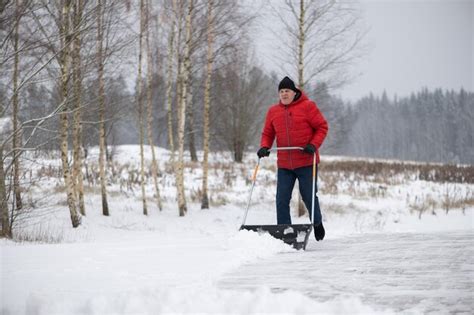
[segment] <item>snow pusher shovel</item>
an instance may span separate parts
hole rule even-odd
[[[245,225],[247,216],[250,206],[251,198],[255,185],[260,162],[260,158],[259,158],[252,177],[252,184],[246,209],[240,230],[248,230],[260,233],[267,233],[276,238],[281,240],[287,244],[291,245],[296,249],[301,249],[305,250],[309,236],[313,228],[314,208],[316,173],[316,153],[314,153],[313,160],[313,168],[312,197],[311,224],[288,224],[266,225]],[[287,150],[303,150],[303,147],[279,147],[270,149],[270,151]]]

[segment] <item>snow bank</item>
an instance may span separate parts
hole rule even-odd
[[[388,311],[377,310],[362,304],[358,298],[350,297],[339,297],[333,300],[322,303],[317,302],[296,291],[288,291],[280,293],[272,293],[268,288],[262,287],[252,291],[219,290],[214,287],[202,287],[198,289],[181,288],[173,289],[149,290],[145,289],[121,293],[114,296],[100,295],[79,303],[77,301],[53,303],[43,303],[39,297],[31,296],[28,302],[27,311],[32,311],[36,314],[89,314],[93,315],[114,314],[317,314],[394,314]]]

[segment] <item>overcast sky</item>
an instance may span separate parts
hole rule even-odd
[[[424,87],[460,90],[462,86],[465,90],[474,91],[473,75],[474,71],[474,0],[441,0],[435,1],[421,0],[399,1],[360,1],[364,21],[369,30],[367,41],[371,49],[366,57],[358,63],[355,71],[358,75],[354,82],[336,93],[346,99],[354,101],[371,92],[379,96],[385,89],[391,98],[396,93],[400,98]],[[270,55],[267,42],[264,37],[257,45],[257,56],[267,70],[278,70],[278,63]]]

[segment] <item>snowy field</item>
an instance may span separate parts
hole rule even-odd
[[[333,178],[320,172],[320,201],[327,233],[324,242],[316,242],[312,235],[306,251],[297,251],[268,236],[239,230],[250,186],[249,180],[256,162],[252,153],[243,164],[233,164],[227,154],[212,154],[210,177],[211,210],[200,211],[199,189],[201,182],[200,163],[187,163],[186,174],[188,212],[185,217],[178,217],[173,176],[168,173],[168,152],[159,149],[160,169],[165,172],[159,178],[164,204],[163,212],[158,210],[153,199],[153,185],[150,177],[147,187],[149,216],[142,215],[140,188],[135,179],[139,160],[137,146],[120,146],[115,153],[113,169],[110,173],[109,198],[110,217],[102,217],[99,190],[95,183],[97,151],[89,153],[86,186],[86,215],[78,229],[72,229],[61,186],[62,180],[55,170],[60,164],[59,159],[30,156],[24,167],[30,171],[24,178],[30,185],[24,196],[31,208],[18,218],[15,241],[1,240],[1,314],[176,314],[183,313],[228,314],[393,314],[397,313],[474,314],[474,208],[471,201],[474,185],[438,183],[417,180],[408,174],[397,175],[381,184],[378,180],[350,178],[333,183]],[[274,205],[275,179],[274,157],[263,160],[247,223],[275,223]],[[308,217],[294,217],[294,223],[308,222]],[[443,208],[448,197],[452,201],[449,212]],[[323,157],[323,162],[329,163],[342,158]]]

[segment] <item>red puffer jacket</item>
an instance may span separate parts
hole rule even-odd
[[[285,106],[281,102],[273,105],[268,110],[264,127],[262,132],[261,143],[261,147],[271,148],[276,135],[277,147],[304,147],[310,143],[316,147],[317,151],[317,161],[319,164],[319,150],[328,132],[328,123],[314,102],[308,99],[306,95],[302,92],[301,96],[295,101]],[[313,156],[300,150],[292,150],[290,151],[278,151],[278,161],[277,163],[279,168],[292,169],[313,165]]]

